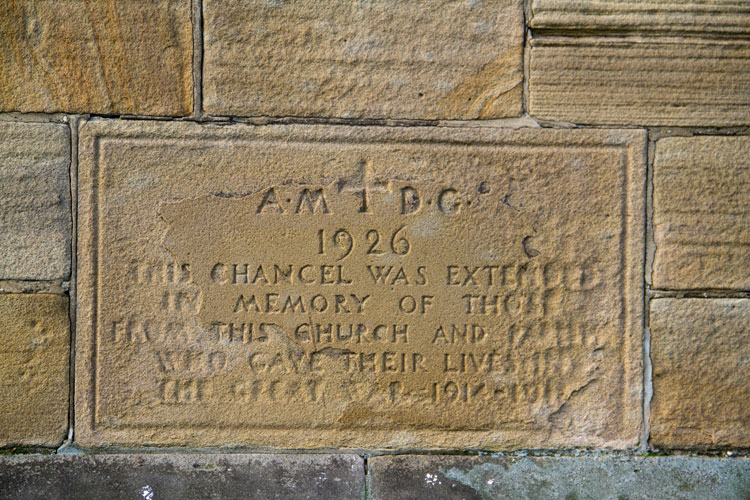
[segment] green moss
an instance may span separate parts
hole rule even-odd
[[[56,448],[52,448],[29,446],[11,446],[9,447],[0,447],[0,456],[4,456],[20,454],[37,454],[50,455],[56,452]]]

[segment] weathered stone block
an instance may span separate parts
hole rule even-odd
[[[750,299],[656,299],[651,302],[650,325],[652,334],[651,355],[653,366],[653,396],[651,404],[651,440],[654,446],[683,448],[698,447],[750,447],[750,416],[747,411],[750,390]]]
[[[167,443],[198,445],[233,444],[302,447],[628,447],[637,443],[641,420],[641,361],[645,134],[641,131],[293,126],[217,126],[96,120],[81,128],[80,158],[77,407],[76,439],[85,445]]]
[[[674,126],[725,126],[750,124],[750,94],[746,90],[750,84],[750,43],[736,41],[697,42],[647,41],[620,41],[603,38],[571,38],[563,39],[531,40],[529,91],[529,113],[535,118],[572,122],[577,124]]]
[[[68,422],[70,333],[69,328],[68,301],[66,297],[44,294],[34,295],[0,294],[0,391],[3,397],[0,406],[0,446],[11,445],[58,445],[65,438]]]
[[[163,499],[186,500],[217,498],[229,500],[260,500],[279,499],[290,500],[323,499],[361,500],[364,488],[364,473],[363,460],[357,455],[246,455],[238,454],[216,455],[205,454],[193,455],[148,455],[55,456],[12,456],[0,458],[0,494],[1,498],[76,500],[84,498],[107,499],[137,499],[158,500]]]
[[[744,35],[750,33],[750,6],[741,2],[722,0],[690,0],[678,2],[668,0],[533,0],[532,7],[533,16],[530,25],[535,31],[568,32],[599,32],[620,33],[625,32],[678,34],[691,33],[699,34]]]
[[[205,112],[216,115],[347,117],[425,119],[464,119],[514,117],[520,115],[523,73],[522,52],[524,25],[521,0],[494,0],[486,2],[425,0],[420,2],[341,2],[337,0],[284,2],[269,2],[257,0],[204,0],[203,5],[205,14],[204,103]]]
[[[750,164],[750,136],[727,137],[707,136],[703,137],[674,137],[657,141],[654,165],[654,235],[656,248],[652,275],[654,288],[679,289],[704,288],[750,290]]]
[[[574,458],[564,457],[526,458],[510,457],[500,458],[441,456],[384,456],[370,458],[368,462],[371,472],[372,500],[398,500],[417,499],[450,500],[553,500],[641,500],[664,499],[699,500],[718,498],[729,500],[745,500],[750,492],[750,459],[679,458],[675,457],[645,458]]]
[[[0,111],[105,113],[110,114],[185,115],[192,110],[192,30],[190,14],[191,0],[110,1],[62,0],[16,0],[0,3]]]
[[[69,177],[70,151],[69,131],[67,126],[55,124],[0,122],[0,240],[2,244],[0,251],[0,279],[68,279],[70,272],[71,218]]]

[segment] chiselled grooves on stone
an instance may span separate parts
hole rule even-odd
[[[723,137],[710,136],[706,137],[674,137],[657,141],[654,165],[654,236],[656,248],[653,269],[653,286],[658,289],[703,289],[750,290],[750,195],[750,136]]]
[[[750,124],[750,94],[746,90],[750,84],[750,44],[743,42],[729,42],[633,40],[614,40],[606,38],[576,38],[534,39],[531,44],[529,92],[529,113],[536,118],[594,125],[685,126],[737,126]]]
[[[750,33],[750,6],[740,1],[730,0],[685,1],[671,0],[532,0],[533,17],[530,25],[535,31],[543,33],[547,31],[576,33],[597,31],[614,33],[629,32],[664,34],[681,33],[723,35],[746,35]]]

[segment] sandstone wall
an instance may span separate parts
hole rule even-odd
[[[0,4],[0,443],[0,498],[307,498],[750,499],[750,41],[750,4],[736,0],[425,0],[420,2],[307,0],[17,0]]]

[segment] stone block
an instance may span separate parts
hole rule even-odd
[[[723,0],[691,0],[678,2],[667,0],[533,0],[532,7],[533,16],[530,25],[535,31],[547,31],[557,33],[598,32],[616,33],[652,33],[682,35],[686,33],[702,35],[750,35],[750,7],[746,3]]]
[[[17,0],[0,3],[0,111],[96,113],[109,114],[186,115],[192,111],[192,33],[190,0],[110,1],[62,0]]]
[[[685,458],[681,457],[628,458],[582,457],[496,457],[418,456],[382,456],[369,459],[372,500],[404,500],[419,499],[446,500],[550,500],[642,500],[663,499],[702,500],[713,498],[727,500],[745,500],[750,492],[750,459]]]
[[[745,91],[750,84],[750,44],[738,41],[627,41],[604,38],[534,39],[531,43],[529,90],[529,112],[534,118],[594,125],[671,126],[737,126],[750,124],[750,93]]]
[[[645,139],[643,131],[311,126],[232,126],[96,120],[82,126],[80,151],[76,439],[84,445],[126,444],[241,445],[295,447],[377,447],[486,448],[595,446],[621,448],[636,445],[640,431]]]
[[[0,240],[2,244],[0,251],[0,279],[41,280],[66,279],[70,276],[71,244],[71,215],[69,178],[70,152],[69,130],[66,126],[55,124],[0,122]]]
[[[655,253],[652,278],[653,288],[672,289],[721,289],[750,290],[750,182],[750,136],[725,137],[716,136],[667,138],[657,141],[653,175],[654,191],[653,196]]]
[[[0,457],[0,498],[75,500],[86,498],[105,499],[188,500],[218,498],[229,500],[268,500],[273,499],[296,500],[319,499],[361,500],[364,488],[364,469],[362,457],[354,455],[305,455],[183,454],[161,455],[148,455],[48,456],[29,455]]]
[[[205,112],[214,115],[337,117],[348,118],[461,119],[516,117],[520,115],[523,74],[522,51],[524,27],[522,2],[518,0],[464,1],[425,0],[420,2],[341,2],[337,0],[283,2],[252,0],[204,0],[203,5],[205,18],[203,95]]]
[[[66,436],[68,423],[70,333],[69,328],[68,299],[62,296],[42,294],[36,295],[0,294],[0,392],[3,396],[0,406],[0,446],[13,445],[33,445],[52,446],[59,445]]]
[[[650,423],[652,444],[659,448],[693,448],[750,447],[750,416],[747,411],[750,385],[750,299],[656,299],[651,302],[650,322],[651,334],[651,355],[653,366],[653,393]]]

